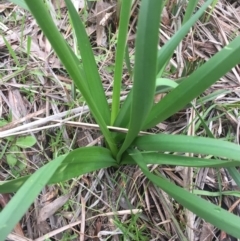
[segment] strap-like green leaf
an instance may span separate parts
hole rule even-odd
[[[133,91],[131,103],[130,119],[129,130],[126,138],[118,154],[118,158],[120,158],[121,154],[125,151],[137,135],[141,129],[143,125],[145,119],[153,105],[153,101],[155,90],[156,69],[157,53],[157,49],[159,37],[159,28],[160,16],[163,2],[158,0],[142,0],[139,14],[139,18],[137,27],[136,48],[135,59],[134,76]]]
[[[100,127],[101,130],[114,156],[117,152],[117,148],[113,138],[112,137],[110,132],[107,127],[106,123],[98,107],[99,102],[97,104],[91,94],[91,92],[87,83],[86,76],[83,70],[79,67],[79,62],[73,52],[60,33],[54,23],[43,1],[39,1],[25,0],[26,3],[46,36],[60,59],[68,72],[72,78],[76,87],[80,90],[88,105],[92,113]]]
[[[29,9],[25,2],[23,1],[25,0],[11,0],[9,1],[23,8],[24,9],[29,11]]]
[[[239,161],[225,161],[213,159],[208,159],[192,157],[175,155],[170,154],[166,154],[154,152],[141,152],[142,156],[143,156],[144,164],[149,164],[170,165],[178,166],[195,167],[210,167],[214,168],[231,167],[239,166]],[[125,154],[127,155],[124,155],[121,164],[126,164],[131,165],[135,163],[131,156],[129,154]]]
[[[236,37],[229,45],[224,48],[214,56],[207,62],[194,72],[174,89],[157,104],[154,106],[147,119],[143,129],[147,129],[154,126],[162,121],[166,119],[178,111],[183,108],[195,98],[197,97],[229,71],[237,64],[240,63],[240,54],[236,54],[240,52],[240,37]]]
[[[87,147],[85,148],[81,148],[77,149],[66,155],[57,158],[57,160],[60,158],[64,158],[64,161],[60,164],[55,173],[49,180],[47,183],[50,184],[64,181],[81,175],[87,173],[104,168],[116,165],[116,161],[112,158],[110,150],[100,147]],[[30,176],[26,176],[13,180],[4,182],[0,182],[0,193],[16,192],[21,186]]]
[[[117,46],[116,53],[115,68],[114,72],[113,93],[112,110],[111,117],[111,124],[113,124],[119,111],[120,101],[120,96],[122,80],[122,75],[124,59],[128,30],[128,26],[130,15],[131,10],[132,0],[125,0],[121,2],[121,5],[119,1],[118,1],[121,6],[121,10],[119,28],[118,33]]]
[[[78,14],[70,0],[65,0],[74,28],[82,60],[87,83],[89,88],[89,90],[93,99],[98,105],[99,112],[101,113],[106,124],[109,125],[110,123],[110,111],[105,94],[102,83],[94,57],[91,45],[88,38],[85,28]]]
[[[191,17],[192,16],[195,9],[197,5],[198,1],[199,0],[191,0],[193,1],[189,1],[187,7],[183,20],[183,24],[182,22],[183,26]]]
[[[143,157],[139,151],[133,150],[132,156],[135,161],[140,167],[143,172],[152,182],[163,190],[167,193],[186,208],[205,220],[206,221],[211,223],[220,229],[225,231],[235,237],[240,239],[240,235],[239,228],[240,218],[225,210],[195,195],[190,193],[182,188],[181,188],[170,182],[165,178],[161,176],[157,176],[149,172],[149,171],[143,161]]]
[[[47,183],[58,167],[60,166],[64,159],[64,157],[60,157],[55,160],[49,163],[41,168],[37,171],[30,177],[28,179],[3,210],[0,214],[0,241],[5,241],[7,236],[11,231],[27,210],[42,189]]]
[[[153,135],[137,137],[133,144],[135,146],[142,150],[149,151],[163,151],[189,153],[193,153],[209,155],[228,158],[228,159],[233,160],[240,161],[240,146],[226,141],[216,139],[194,136],[174,135],[162,134]]]
[[[236,168],[232,167],[228,167],[227,169],[231,176],[238,186],[239,188],[240,186],[240,174],[238,170]]]

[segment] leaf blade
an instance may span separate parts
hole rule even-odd
[[[93,99],[91,93],[89,89],[84,71],[80,67],[79,62],[77,58],[58,30],[45,6],[43,1],[39,1],[25,0],[26,3],[46,36],[60,59],[65,67],[69,74],[72,78],[76,87],[80,90],[88,105],[94,117],[99,125],[102,132],[114,156],[117,154],[117,149],[116,144],[112,136],[110,131],[108,129],[103,117],[98,108],[97,104]]]
[[[116,53],[115,67],[114,74],[113,90],[112,105],[111,120],[111,124],[113,124],[119,111],[121,86],[123,69],[123,64],[126,47],[127,36],[128,32],[128,26],[130,15],[131,10],[132,0],[128,0],[130,1],[123,1],[121,4],[120,22],[119,27],[117,46]]]
[[[100,147],[88,147],[84,148],[79,148],[66,155],[60,157],[65,159],[58,168],[55,173],[48,182],[48,184],[51,184],[64,181],[77,176],[90,172],[104,168],[116,165],[116,161],[112,158],[111,153],[108,149]],[[30,176],[25,176],[23,177],[9,181],[0,182],[0,193],[16,192]]]
[[[89,40],[83,24],[78,14],[70,0],[65,0],[65,2],[69,12],[74,28],[77,40],[78,45],[81,55],[87,82],[88,87],[92,97],[96,103],[98,103],[99,112],[102,114],[105,123],[110,124],[110,111],[105,94],[100,76],[97,67]]]
[[[158,36],[158,32],[160,20],[160,15],[162,8],[162,2],[157,0],[143,0],[141,3],[137,28],[136,47],[135,56],[134,79],[131,104],[130,117],[129,130],[127,134],[126,138],[118,154],[118,158],[120,159],[121,155],[127,148],[131,143],[141,129],[145,119],[152,107],[155,90],[156,66],[157,56]]]
[[[193,167],[210,167],[215,168],[230,167],[234,167],[239,165],[239,161],[225,161],[214,159],[209,159],[192,157],[175,155],[169,154],[164,154],[160,153],[152,152],[147,153],[141,152],[145,164],[149,164],[168,165],[178,166]],[[122,164],[125,165],[123,164],[133,165],[134,161],[130,155],[125,155],[123,158]]]
[[[163,134],[155,134],[157,135],[145,136],[137,137],[133,144],[137,147],[142,150],[151,151],[164,151],[175,152],[192,153],[210,155],[222,157],[238,161],[240,161],[240,155],[239,157],[240,147],[233,143],[226,141],[210,138],[201,137],[195,136],[173,135]]]
[[[181,188],[170,182],[161,176],[157,176],[151,173],[143,163],[143,158],[141,155],[141,153],[136,150],[132,156],[137,164],[139,165],[142,171],[148,178],[151,181],[188,209],[220,229],[225,231],[235,237],[240,238],[239,228],[240,218],[225,210],[195,195],[190,193],[182,188]]]
[[[23,1],[25,0],[10,0],[11,2],[15,4],[28,11],[29,11],[29,9],[25,2]]]
[[[240,52],[240,36],[234,39],[231,43],[216,54],[207,62],[195,71],[187,78],[182,82],[166,96],[157,104],[153,107],[147,119],[143,129],[147,129],[154,126],[159,123],[186,106],[192,100],[197,97],[231,69],[237,64],[240,63],[240,55],[237,55],[236,52]]]
[[[0,214],[0,231],[1,235],[0,240],[4,241],[7,236],[12,230],[19,220],[24,214],[42,189],[54,173],[55,171],[64,159],[61,157],[53,162],[49,163],[37,171],[28,179],[3,210]]]

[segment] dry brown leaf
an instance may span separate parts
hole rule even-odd
[[[99,24],[103,26],[106,26],[108,22],[109,19],[113,13],[114,12],[109,12],[111,13],[106,13],[102,19],[101,20]]]
[[[11,233],[7,236],[8,240],[21,241],[34,241],[31,239],[29,239],[25,237],[23,237],[17,234]]]
[[[97,41],[97,46],[102,46],[106,47],[107,45],[107,38],[104,26],[100,24],[102,20],[105,16],[104,9],[106,9],[105,2],[104,4],[103,0],[99,0],[101,1],[97,1],[96,5],[97,23],[97,27],[96,31],[97,37],[96,43]]]
[[[157,103],[163,98],[167,95],[164,93],[159,93],[161,94],[156,94],[154,98],[154,102]]]
[[[3,12],[8,8],[13,8],[11,5],[11,3],[3,3],[5,4],[0,4],[0,13]]]
[[[92,26],[87,27],[86,30],[88,36],[89,36],[96,31],[96,26],[90,25]]]
[[[60,9],[66,7],[65,1],[63,0],[52,0],[52,3],[55,8],[55,9],[59,9],[60,7]]]
[[[50,53],[52,49],[51,45],[48,39],[46,37],[45,39],[45,49],[46,53]]]
[[[219,25],[220,25],[224,32],[228,35],[233,35],[231,34],[239,32],[239,29],[236,29],[238,28],[232,25],[230,25],[224,21],[222,21],[222,20],[218,18]]]
[[[38,58],[44,60],[45,58],[45,53],[41,50],[40,49],[38,44],[33,40],[32,40],[30,49],[30,53],[32,54]]]
[[[96,236],[92,239],[95,241],[99,241],[99,237],[98,239],[97,235],[101,230],[102,226],[102,222],[100,218],[101,217],[97,218],[97,219],[95,223],[95,227],[94,236]]]
[[[68,195],[62,196],[58,198],[52,202],[46,205],[40,210],[38,219],[38,223],[45,221],[45,220],[51,216],[61,207],[67,202],[70,196],[69,193]]]
[[[52,200],[56,197],[58,193],[58,189],[54,189],[48,192],[43,196],[42,201],[44,204],[45,205],[49,204],[49,202],[50,204]]]
[[[194,43],[198,49],[205,52],[209,54],[214,54],[218,51],[217,50],[215,46],[215,44],[214,44],[209,41],[204,42],[194,41]]]
[[[13,88],[9,88],[8,95],[9,102],[10,106],[11,111],[12,109],[13,116],[13,120],[15,120],[27,115],[27,112],[26,107],[22,99],[22,97],[18,89]]]
[[[51,230],[50,226],[47,221],[43,221],[39,223],[38,223],[37,227],[39,231],[43,234],[46,234],[50,232]]]
[[[1,127],[0,128],[0,132],[2,131],[9,130],[17,126],[22,123],[27,121],[32,118],[42,114],[45,113],[45,109],[43,109],[38,111],[37,111],[33,113],[27,115],[22,118],[19,119],[11,122]]]
[[[169,26],[170,24],[170,20],[168,12],[166,8],[167,7],[164,7],[162,13],[162,24],[164,24],[164,26]]]

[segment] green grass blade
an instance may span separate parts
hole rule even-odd
[[[66,5],[68,9],[72,22],[76,36],[81,56],[88,86],[93,99],[94,99],[95,103],[98,103],[98,108],[103,117],[105,123],[110,124],[110,111],[105,94],[102,83],[94,57],[90,42],[86,32],[83,24],[78,14],[70,0],[65,0]]]
[[[5,241],[8,234],[10,233],[17,223],[22,217],[29,207],[33,202],[42,189],[47,183],[58,167],[60,166],[64,159],[63,157],[60,157],[55,160],[49,163],[37,171],[30,177],[28,179],[24,184],[7,205],[0,213],[0,231],[1,235],[0,237],[0,241]]]
[[[130,117],[129,131],[123,144],[118,154],[118,159],[126,149],[137,135],[142,127],[145,119],[152,107],[155,90],[156,66],[159,29],[160,17],[162,6],[162,2],[157,0],[142,0],[141,4],[137,29],[135,59],[134,75],[133,90],[131,106]]]
[[[239,188],[240,186],[240,174],[238,170],[234,167],[228,167],[227,169],[229,173],[238,186]]]
[[[240,37],[236,37],[230,44],[224,48],[198,69],[182,82],[173,90],[158,103],[153,108],[147,119],[144,129],[146,129],[154,126],[160,122],[166,119],[178,111],[183,108],[191,101],[198,96],[218,80],[240,62],[240,54],[235,54],[240,52]]]
[[[51,184],[68,180],[74,177],[97,170],[102,169],[100,168],[105,168],[116,165],[116,161],[112,158],[111,153],[108,149],[100,147],[87,147],[85,148],[81,148],[77,149],[66,155],[56,158],[64,158],[64,160],[61,164],[57,169],[54,175],[49,179],[48,184]],[[16,192],[21,186],[30,176],[26,176],[14,180],[8,181],[0,182],[0,193],[5,193]]]
[[[20,67],[21,66],[16,54],[16,52],[14,51],[9,43],[4,36],[2,36],[5,44],[6,45],[9,52],[15,62],[16,65]]]
[[[198,1],[199,0],[190,0],[192,1],[188,1],[187,9],[186,10],[183,20],[182,25],[184,25],[191,17],[192,16],[195,9],[197,5]]]
[[[214,168],[229,167],[234,167],[239,165],[239,161],[225,161],[214,159],[208,159],[192,157],[185,156],[181,155],[181,156],[177,155],[167,154],[152,152],[141,152],[145,164],[149,164],[170,165],[178,166],[195,167],[210,167]],[[132,165],[135,163],[131,156],[127,154],[126,155],[124,154],[121,164],[127,164]]]
[[[123,66],[125,53],[126,49],[126,45],[128,30],[128,25],[130,16],[132,1],[130,0],[126,0],[121,3],[121,8],[120,19],[118,35],[117,42],[116,56],[115,65],[114,75],[113,90],[112,108],[111,117],[111,124],[113,124],[119,111],[120,101],[120,97],[122,78]]]
[[[29,9],[24,0],[11,0],[9,1],[19,6],[24,9],[29,11]]]
[[[149,171],[144,163],[141,153],[136,150],[132,154],[132,156],[135,161],[140,167],[142,171],[148,178],[151,181],[172,197],[186,208],[193,212],[206,221],[211,223],[220,229],[225,231],[235,237],[240,239],[240,235],[239,228],[240,218],[225,210],[187,191],[181,188],[170,182],[162,176],[157,176],[149,172]]]
[[[130,117],[130,109],[132,97],[132,91],[130,91],[125,101],[124,102],[118,115],[117,118],[114,123],[114,126],[126,128],[128,128]],[[116,142],[120,142],[122,140],[126,137],[126,134],[124,133],[113,133],[113,136]]]
[[[26,60],[27,64],[29,61],[31,49],[32,38],[29,36],[27,36],[27,47],[26,51],[27,57],[27,62]]]
[[[133,92],[131,91],[130,91],[125,100],[117,117],[117,118],[114,123],[114,126],[122,127],[126,127],[125,128],[129,125],[130,119],[130,112],[132,96]]]
[[[127,67],[130,78],[131,80],[132,76],[133,73],[132,72],[131,62],[130,58],[128,45],[126,44],[125,54],[125,58],[124,56],[126,67]]]
[[[135,146],[142,150],[149,151],[167,151],[174,152],[191,153],[211,155],[220,157],[224,157],[233,160],[240,161],[240,147],[236,144],[221,140],[211,138],[199,137],[195,136],[175,135],[161,134],[152,135],[137,137],[133,144]]]
[[[79,66],[79,62],[73,52],[60,33],[54,23],[50,15],[45,6],[43,1],[39,1],[25,0],[26,3],[46,36],[60,59],[68,72],[72,78],[76,86],[81,92],[87,103],[92,113],[100,127],[101,130],[114,156],[117,152],[117,148],[113,138],[112,137],[110,132],[107,128],[106,122],[105,122],[101,112],[100,112],[98,107],[98,103],[95,103],[90,92],[87,82],[85,74]]]

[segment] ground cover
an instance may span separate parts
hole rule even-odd
[[[91,115],[80,92],[75,93],[68,75],[34,20],[28,12],[8,3],[1,3],[1,37],[0,41],[1,55],[1,88],[0,92],[2,105],[1,112],[1,156],[2,162],[1,181],[32,173],[45,163],[78,147],[95,145],[102,146],[103,142],[99,129]],[[149,183],[138,167],[131,166],[106,169],[61,183],[45,187],[41,194],[9,237],[10,240],[17,240],[18,235],[31,239],[44,240],[47,233],[51,240],[94,240],[101,240],[97,236],[101,230],[110,232],[105,236],[111,236],[111,240],[184,240],[186,236],[197,237],[201,240],[223,240],[227,234],[193,215],[155,186]],[[161,133],[206,136],[210,133],[217,138],[239,143],[239,65],[235,68],[194,101],[194,105],[183,110],[147,131],[149,133]],[[212,10],[207,12],[197,23],[175,52],[164,72],[164,77],[180,82],[182,78],[189,75],[236,36],[239,35],[240,8],[238,2],[218,1]],[[105,92],[111,104],[113,75],[116,44],[117,12],[116,2],[89,2],[88,8],[81,9],[80,14],[86,26],[101,76]],[[238,205],[238,189],[231,179],[226,169],[198,168],[188,168],[153,165],[151,170],[162,174],[182,187],[193,187],[193,192],[226,209],[238,213],[238,209],[233,207]],[[180,21],[187,6],[176,1],[168,1],[163,11],[160,41],[160,47],[180,28]],[[132,86],[132,74],[137,18],[140,4],[136,0],[132,7],[128,38],[129,62],[124,68],[121,97],[123,101]],[[48,2],[53,19],[72,48],[76,50],[76,39],[63,1]],[[164,97],[168,89],[160,88],[155,98],[156,104]],[[1,194],[1,203],[3,207],[11,198],[11,194]],[[131,210],[142,212],[136,216],[131,214]],[[185,225],[191,219],[193,229]],[[80,225],[80,221],[86,225]]]

